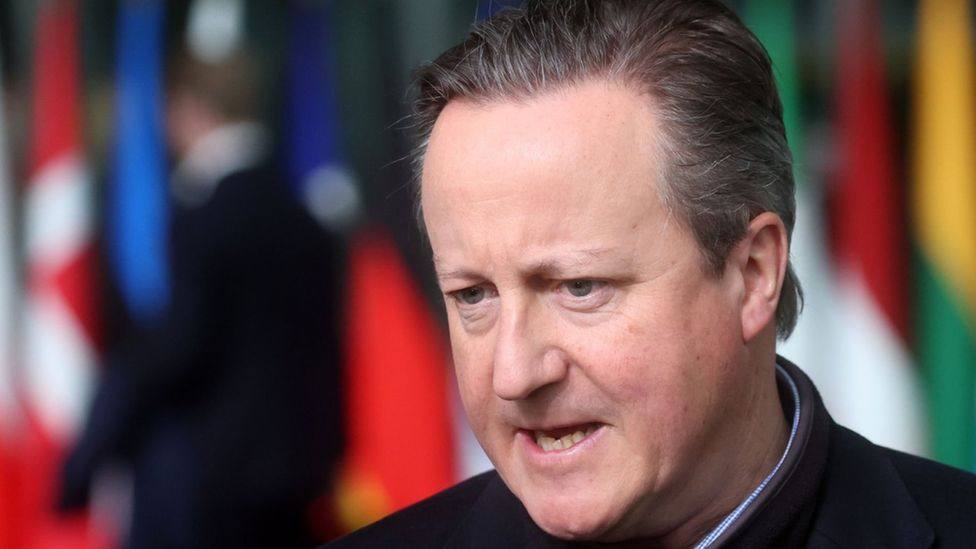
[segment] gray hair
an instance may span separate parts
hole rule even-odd
[[[730,9],[714,0],[529,0],[523,9],[504,11],[473,28],[468,38],[419,69],[413,118],[420,142],[414,156],[418,194],[423,158],[434,123],[447,102],[457,99],[482,103],[503,100],[520,100],[596,78],[619,82],[649,96],[664,130],[658,146],[664,152],[658,191],[663,201],[695,235],[708,272],[716,276],[723,272],[730,249],[744,237],[750,220],[766,210],[780,216],[790,236],[796,219],[792,160],[784,129],[781,106],[766,50]],[[802,290],[789,263],[776,313],[777,332],[783,340],[792,332],[802,305]]]

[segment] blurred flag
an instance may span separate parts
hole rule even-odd
[[[13,547],[16,540],[15,530],[18,526],[13,519],[17,511],[17,505],[13,471],[16,448],[19,435],[20,410],[16,392],[15,367],[16,350],[14,346],[15,309],[17,297],[17,269],[14,248],[14,226],[12,215],[13,196],[8,162],[4,97],[4,86],[0,80],[0,547]],[[2,66],[2,54],[0,54],[0,66]]]
[[[162,92],[163,2],[159,0],[123,0],[118,18],[116,43],[117,87],[116,149],[114,157],[113,177],[108,198],[108,253],[114,277],[130,314],[136,322],[150,320],[162,312],[168,301],[167,241],[169,192],[166,180],[165,153],[162,130]]]
[[[346,300],[344,393],[347,448],[337,488],[336,501],[341,527],[355,529],[447,487],[456,480],[450,406],[449,371],[444,342],[433,317],[389,236],[381,229],[361,234],[350,243]],[[289,57],[289,134],[286,149],[292,176],[311,211],[330,229],[348,229],[359,208],[354,186],[344,166],[339,143],[338,104],[332,66],[331,36],[327,9],[324,2],[292,2]]]
[[[976,471],[976,294],[976,126],[974,62],[970,4],[967,0],[921,0],[919,10],[915,76],[914,178],[911,198],[914,236],[918,251],[915,272],[915,325],[918,357],[928,382],[934,458],[956,466]]]
[[[56,548],[95,547],[105,544],[84,515],[75,515],[69,520],[54,514],[56,482],[63,453],[80,425],[90,392],[96,358],[97,326],[93,278],[92,189],[79,142],[79,56],[76,7],[73,1],[45,2],[38,12],[35,53],[30,178],[26,191],[26,257],[28,266],[25,311],[25,340],[22,381],[25,421],[21,451],[23,457],[17,519],[22,534],[16,548]]]
[[[838,13],[837,84],[836,107],[840,163],[832,212],[835,224],[834,255],[837,261],[838,293],[834,339],[841,344],[833,366],[836,372],[831,412],[837,420],[861,433],[876,443],[921,455],[928,454],[921,380],[909,354],[908,329],[909,306],[907,240],[901,181],[895,170],[894,149],[882,49],[880,7],[877,0],[851,0]]]
[[[351,227],[359,214],[360,204],[358,193],[351,175],[344,164],[340,145],[339,106],[337,87],[333,81],[335,57],[334,41],[328,33],[329,13],[325,2],[293,1],[290,6],[288,113],[288,134],[286,138],[287,159],[290,179],[296,186],[296,192],[316,218],[325,226],[334,231],[343,231]]]
[[[797,30],[795,4],[778,0],[751,0],[746,7],[746,20],[769,51],[783,104],[787,134],[795,159],[797,187],[797,220],[792,247],[795,268],[805,294],[805,306],[794,335],[780,346],[779,352],[797,363],[813,378],[834,418],[880,444],[915,453],[925,452],[919,393],[904,339],[906,298],[899,281],[905,269],[897,270],[903,241],[896,239],[900,213],[886,128],[887,118],[880,44],[877,32],[878,16],[871,0],[855,0],[851,9],[842,10],[838,101],[842,165],[837,191],[836,210],[826,211],[825,185],[810,178],[804,156],[802,113],[796,49]],[[825,238],[831,216],[839,233],[831,248]],[[870,193],[885,192],[880,200]]]
[[[487,18],[506,8],[514,7],[518,7],[522,5],[522,0],[478,0],[477,11],[476,17],[479,21]]]
[[[433,316],[397,252],[392,240],[381,232],[362,235],[352,243],[349,269],[347,343],[348,364],[346,386],[348,429],[348,457],[340,491],[339,508],[344,525],[351,528],[362,526],[445,488],[457,481],[449,397],[451,389],[445,343]]]

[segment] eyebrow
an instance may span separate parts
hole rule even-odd
[[[483,276],[478,274],[474,271],[465,269],[460,269],[444,271],[438,271],[435,269],[437,277],[439,281],[454,279],[470,280],[471,279],[483,278]]]
[[[525,268],[519,269],[527,276],[535,276],[556,277],[565,276],[579,267],[600,259],[615,249],[611,248],[591,248],[589,249],[575,250],[552,257],[536,260],[530,263]],[[484,278],[484,275],[470,269],[463,268],[440,271],[436,268],[441,262],[435,254],[433,259],[438,280],[459,279],[466,280]]]
[[[581,266],[587,265],[604,257],[613,250],[610,248],[594,248],[590,249],[576,250],[561,255],[536,261],[532,263],[524,270],[527,274],[534,275],[541,275],[549,277],[558,277],[563,276],[573,271]]]
[[[436,254],[433,254],[432,258],[435,269],[435,273],[439,282],[448,279],[473,279],[482,277],[478,273],[472,270],[463,268],[443,270],[437,268],[444,263],[441,258]]]

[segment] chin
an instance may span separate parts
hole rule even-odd
[[[547,533],[561,539],[580,541],[612,541],[606,537],[619,521],[619,517],[615,517],[616,513],[612,513],[605,502],[593,501],[589,498],[580,498],[576,501],[563,495],[557,495],[553,498],[528,498],[523,501],[533,521]]]

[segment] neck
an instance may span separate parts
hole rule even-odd
[[[693,547],[752,493],[775,468],[785,451],[789,436],[789,425],[784,416],[775,376],[775,355],[770,353],[769,363],[757,368],[755,378],[741,398],[744,405],[743,420],[722,434],[717,444],[713,446],[704,483],[698,484],[702,497],[697,511],[671,531],[658,538],[658,543],[644,547],[680,548]]]

